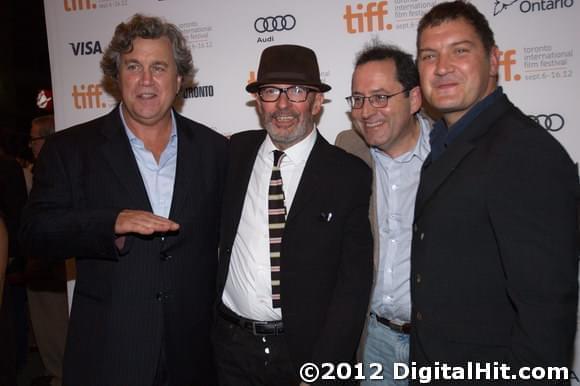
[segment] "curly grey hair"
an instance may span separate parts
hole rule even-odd
[[[119,24],[116,28],[114,35],[103,55],[100,65],[106,80],[116,81],[118,77],[121,60],[121,55],[132,51],[133,47],[133,42],[136,38],[151,39],[157,39],[163,37],[168,37],[172,45],[173,55],[177,68],[177,72],[183,79],[183,84],[189,79],[193,77],[194,70],[192,60],[192,56],[186,40],[182,33],[174,24],[168,23],[157,17],[151,17],[140,14],[135,14],[128,22]]]

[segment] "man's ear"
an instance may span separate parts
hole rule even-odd
[[[261,101],[257,93],[252,94],[254,95],[255,100],[256,108],[260,116],[262,113],[262,108]]]
[[[409,91],[410,106],[411,114],[414,114],[419,111],[422,105],[422,94],[421,90],[419,86],[416,86]]]
[[[183,77],[179,75],[178,75],[177,78],[177,93],[178,95],[181,90],[182,83]]]
[[[497,46],[493,46],[490,51],[489,59],[490,63],[490,74],[489,72],[490,77],[496,77],[498,76],[499,66],[499,57],[500,55],[499,50]]]
[[[324,102],[324,94],[318,91],[315,95],[313,104],[311,110],[312,115],[315,116],[319,114],[321,110],[323,102]]]

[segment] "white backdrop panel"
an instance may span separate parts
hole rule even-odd
[[[355,53],[373,37],[401,46],[414,55],[417,20],[436,2],[431,0],[348,1],[326,0],[248,0],[243,2],[234,0],[44,0],[48,34],[56,123],[59,130],[102,115],[115,106],[115,100],[104,93],[99,85],[101,78],[99,61],[116,25],[137,12],[160,16],[177,25],[186,35],[193,50],[197,87],[185,90],[187,96],[181,113],[226,134],[259,127],[252,96],[243,89],[256,70],[261,51],[268,45],[290,43],[305,45],[317,52],[322,79],[334,88],[327,94],[319,129],[329,141],[333,141],[337,133],[351,126],[344,97],[350,94],[350,81]],[[580,74],[576,53],[580,52],[580,26],[578,22],[578,7],[573,0],[473,0],[479,9],[486,15],[495,33],[498,45],[503,52],[500,73],[500,82],[512,100],[526,113],[533,116],[563,144],[575,162],[580,161],[579,106]],[[258,19],[277,17],[277,31],[271,19],[266,26]],[[274,30],[262,32],[262,27],[270,27]],[[572,384],[580,385],[576,378]]]

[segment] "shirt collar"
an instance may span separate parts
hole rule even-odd
[[[489,107],[499,96],[503,94],[502,88],[503,87],[499,86],[491,93],[478,102],[469,110],[456,122],[448,129],[450,133],[454,131],[461,131],[459,130],[454,130],[459,127],[461,130],[473,122],[478,115],[483,111]]]
[[[433,130],[432,135],[436,136],[441,135],[441,131],[445,130],[448,143],[453,141],[459,134],[466,127],[477,118],[478,115],[488,107],[501,95],[503,95],[503,91],[501,86],[498,86],[494,91],[478,102],[469,110],[456,122],[450,127],[448,127],[443,119],[438,120],[435,124],[435,130]]]
[[[429,136],[431,129],[431,124],[429,120],[424,116],[420,113],[417,113],[417,118],[420,125],[420,137],[416,146],[414,150],[414,154],[420,161],[424,162],[430,152]]]
[[[317,129],[315,126],[310,134],[301,141],[284,150],[285,156],[281,162],[289,161],[296,165],[306,161],[316,141],[317,135]],[[273,151],[277,149],[273,143],[269,135],[267,135],[261,148],[261,153],[265,156],[269,157],[273,159]]]
[[[469,125],[500,96],[504,94],[501,86],[499,86],[490,94],[477,103],[455,123],[450,127],[448,128],[444,120],[440,119],[435,123],[430,135],[431,151],[431,158],[434,160],[438,159],[448,146],[450,146],[462,132],[466,130]]]
[[[142,145],[143,144],[142,140],[137,137],[128,127],[123,114],[122,109],[123,104],[121,101],[119,108],[119,113],[126,133],[130,143],[134,144],[138,144]],[[177,137],[176,123],[174,114],[173,109],[170,109],[172,122],[171,127],[171,132],[170,136],[169,145],[173,143]]]
[[[431,127],[429,121],[420,113],[415,114],[419,127],[419,136],[413,149],[393,159],[393,161],[401,163],[410,162],[414,157],[418,158],[422,162],[425,160],[430,151],[429,138],[429,134]],[[376,147],[371,147],[372,153],[374,157],[384,156],[390,159],[392,158]]]

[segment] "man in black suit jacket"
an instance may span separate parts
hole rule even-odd
[[[16,160],[2,155],[2,150],[0,147],[0,210],[3,214],[5,224],[8,234],[9,245],[8,256],[19,260],[23,259],[18,240],[18,232],[22,211],[27,199],[26,185],[22,168]],[[24,267],[24,261],[20,261],[15,264]]]
[[[412,258],[412,295],[413,311],[411,345],[411,359],[419,366],[433,366],[434,362],[465,366],[470,361],[497,368],[503,363],[511,368],[509,375],[516,375],[522,366],[570,366],[576,325],[578,267],[574,246],[574,234],[576,226],[574,193],[578,182],[577,172],[567,153],[553,137],[514,106],[497,86],[499,54],[486,18],[471,4],[457,1],[436,5],[419,23],[417,43],[418,65],[424,99],[442,114],[443,119],[436,123],[431,136],[432,152],[424,164],[416,201]],[[496,384],[515,384],[518,380],[501,376]],[[494,377],[490,370],[477,384],[488,384]],[[464,384],[468,382],[443,379],[435,384]],[[527,385],[534,381],[522,381]]]
[[[323,95],[330,87],[320,81],[317,61],[313,51],[302,46],[284,45],[268,47],[262,54],[257,80],[246,87],[249,92],[257,93],[256,102],[265,130],[245,132],[231,136],[230,157],[221,224],[220,259],[218,274],[218,315],[213,335],[220,385],[300,385],[299,369],[304,363],[345,362],[353,360],[365,319],[372,280],[372,239],[368,217],[371,177],[370,169],[360,160],[329,144],[314,127],[314,118],[321,110]],[[279,201],[281,208],[269,208],[269,201]],[[281,152],[280,160],[273,168],[275,153]],[[277,216],[276,223],[268,219]]]
[[[16,160],[4,157],[0,146],[0,215],[2,239],[0,244],[7,243],[0,246],[0,255],[5,254],[5,256],[0,256],[0,343],[0,385],[16,384],[17,372],[17,353],[19,348],[18,344],[22,343],[15,338],[17,330],[16,315],[19,308],[14,305],[12,300],[14,291],[24,291],[23,285],[7,283],[9,272],[20,277],[23,272],[25,263],[18,241],[18,231],[21,214],[27,198],[25,181],[22,168]],[[7,265],[10,260],[11,263],[7,273]],[[19,346],[26,346],[24,343]]]
[[[176,27],[157,18],[135,15],[132,19],[119,25],[101,63],[104,73],[118,85],[122,103],[107,115],[56,134],[46,142],[35,168],[33,188],[23,221],[22,235],[32,255],[77,256],[77,280],[70,319],[64,365],[64,384],[73,386],[166,385],[212,385],[215,381],[209,337],[215,294],[219,211],[225,167],[227,140],[206,127],[180,116],[171,107],[182,83],[193,71],[191,56],[184,38]]]

